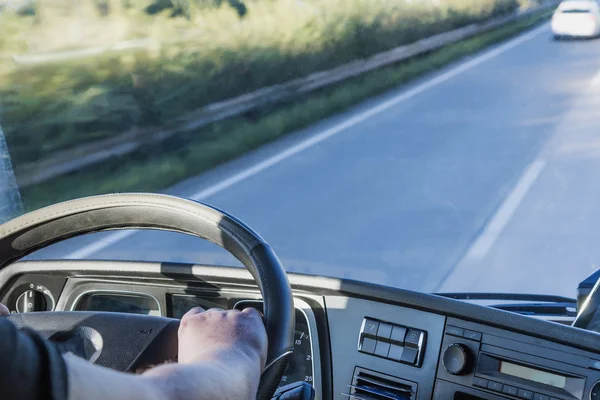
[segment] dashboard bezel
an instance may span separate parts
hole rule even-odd
[[[130,296],[143,297],[147,297],[151,299],[156,303],[158,310],[159,316],[165,316],[165,311],[162,306],[161,303],[156,296],[152,294],[133,291],[114,289],[88,289],[78,294],[74,301],[72,303],[70,309],[61,310],[56,308],[56,311],[78,311],[79,304],[85,300],[86,296],[92,296],[98,294],[110,294]],[[89,310],[81,309],[81,311],[87,311]]]

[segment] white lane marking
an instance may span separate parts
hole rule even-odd
[[[504,201],[496,213],[486,226],[481,234],[471,246],[462,261],[468,260],[473,261],[481,260],[486,255],[497,239],[513,215],[524,198],[539,176],[546,164],[544,160],[535,160],[527,169],[509,195]]]
[[[595,75],[591,82],[592,85],[596,85],[600,84],[600,71],[598,71]]]
[[[102,250],[107,247],[135,233],[135,230],[121,230],[113,233],[101,240],[98,240],[93,243],[83,247],[75,251],[68,254],[65,258],[70,259],[83,259],[97,252]]]
[[[422,83],[407,91],[342,122],[311,137],[232,176],[214,185],[200,191],[189,197],[195,200],[201,201],[257,174],[315,145],[395,106],[425,91],[451,79],[519,45],[532,39],[548,30],[549,23],[546,23],[539,27],[469,60],[430,80]],[[106,240],[91,244],[67,255],[66,258],[70,259],[87,257],[136,232],[134,231],[121,231],[114,234],[116,238],[109,236]]]

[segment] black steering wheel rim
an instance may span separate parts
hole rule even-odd
[[[266,366],[261,377],[257,398],[262,400],[271,398],[284,372],[289,357],[293,352],[294,318],[293,298],[285,270],[273,250],[256,232],[239,220],[223,211],[202,203],[172,196],[153,194],[115,194],[89,197],[60,203],[31,212],[0,225],[0,270],[30,253],[69,238],[95,232],[119,229],[151,229],[172,231],[199,237],[214,243],[228,251],[240,261],[253,276],[263,296],[265,323],[269,342]]]

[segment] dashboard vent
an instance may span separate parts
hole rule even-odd
[[[391,376],[356,367],[354,373],[349,393],[342,393],[352,399],[363,400],[407,400],[416,398],[417,384],[415,383]]]

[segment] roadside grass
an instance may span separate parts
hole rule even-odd
[[[24,16],[4,11],[0,12],[0,116],[14,165],[41,160],[56,151],[123,133],[133,127],[163,128],[205,105],[333,67],[349,61],[473,23],[508,14],[521,6],[517,0],[257,0],[246,0],[247,12],[242,18],[229,1],[205,0],[177,0],[178,4],[191,4],[189,18],[172,18],[172,8],[150,15],[144,11],[152,3],[169,3],[168,0],[140,0],[135,2],[118,0],[45,0],[32,3],[39,7],[38,14]],[[120,41],[149,39],[148,46],[125,51],[112,51],[93,57],[30,65],[15,63],[11,57],[16,54],[41,53],[111,46]],[[222,7],[206,7],[211,4],[223,3]]]
[[[30,210],[56,202],[83,196],[115,192],[140,191],[161,191],[181,180],[201,173],[293,131],[340,112],[364,100],[392,89],[453,62],[513,36],[549,19],[552,9],[535,13],[521,20],[401,64],[374,71],[324,90],[306,96],[291,103],[242,118],[237,118],[217,123],[155,146],[149,146],[126,157],[112,159],[108,162],[26,188],[22,192],[26,208]]]

